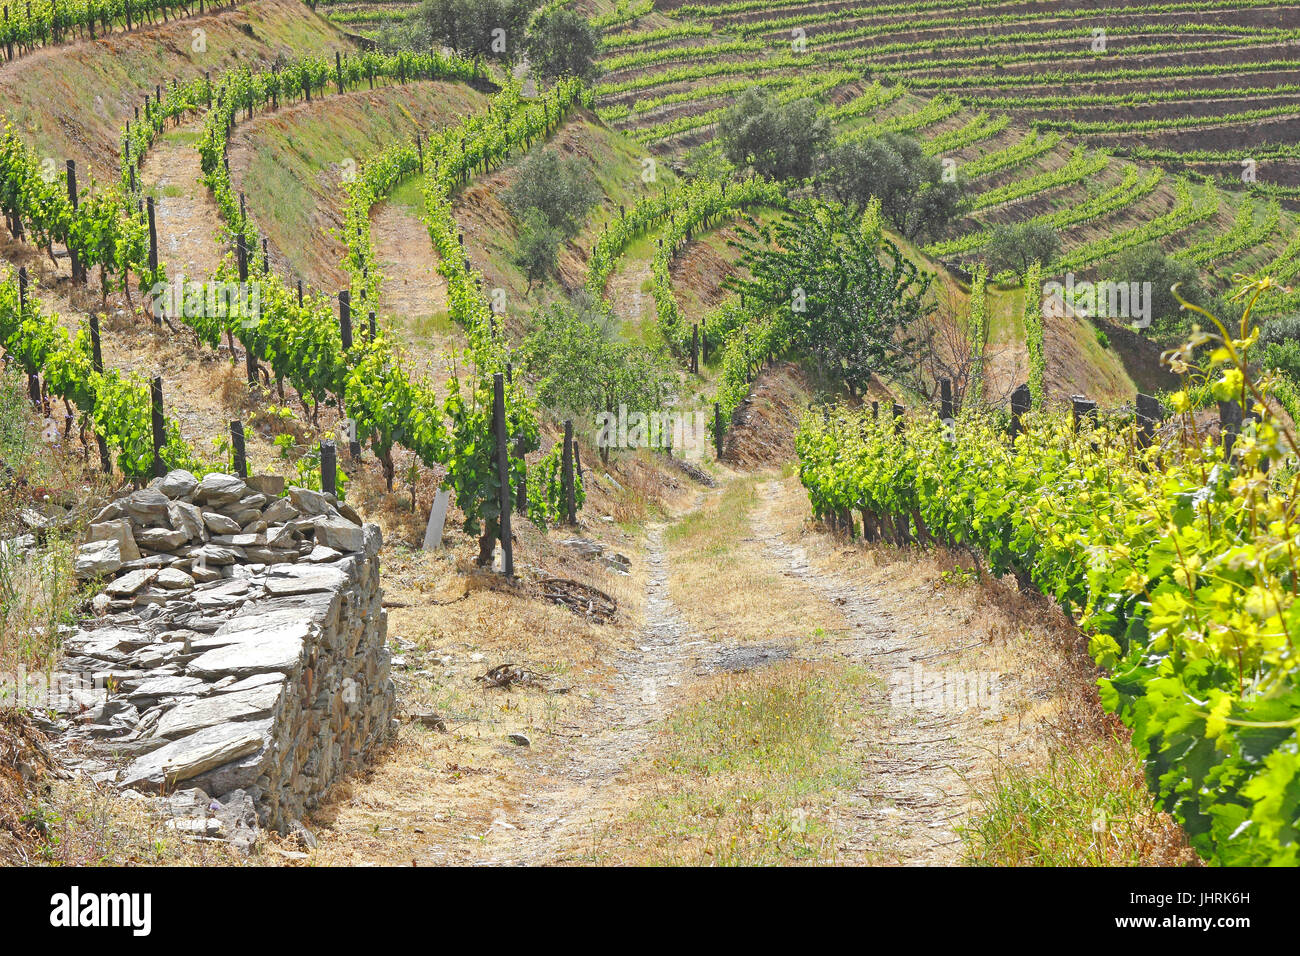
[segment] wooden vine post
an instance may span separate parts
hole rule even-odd
[[[351,318],[351,299],[350,290],[341,290],[338,295],[339,309],[340,339],[344,353],[350,350],[353,344],[353,336]],[[361,447],[354,430],[348,437],[350,457],[354,460],[359,460],[361,455]]]
[[[1084,418],[1091,418],[1095,423],[1097,415],[1097,403],[1081,395],[1073,395],[1071,399],[1072,423],[1075,433],[1079,432],[1081,423]]]
[[[66,162],[68,196],[72,211],[75,215],[78,208],[78,203],[76,169],[76,162],[69,158]],[[84,282],[80,261],[75,249],[69,243],[68,248],[72,276],[74,283]]]
[[[162,450],[166,443],[165,426],[165,420],[163,412],[162,378],[156,375],[151,382],[151,420],[153,455],[153,472],[155,477],[163,477],[166,473],[166,466],[162,457]]]
[[[350,310],[351,304],[350,290],[343,290],[338,293],[340,336],[342,348],[345,353],[353,346]]]
[[[1022,384],[1013,391],[1010,402],[1011,412],[1011,444],[1014,448],[1016,437],[1023,432],[1022,417],[1030,411],[1032,406],[1032,397],[1028,384]]]
[[[239,420],[233,420],[230,424],[230,429],[233,457],[233,465],[235,473],[240,479],[248,479],[245,433],[243,423]]]
[[[1146,448],[1150,446],[1154,438],[1155,425],[1163,418],[1161,405],[1157,399],[1152,396],[1142,393],[1138,393],[1136,399],[1136,411],[1137,439],[1139,447]]]
[[[240,286],[241,299],[245,298],[244,293],[247,287],[249,271],[248,266],[248,256],[245,236],[242,231],[237,234],[236,241],[238,275]],[[247,385],[250,389],[257,385],[259,368],[256,354],[251,342],[246,342],[245,347]]]
[[[320,443],[321,485],[322,492],[330,494],[336,494],[337,482],[337,456],[335,442],[329,439],[322,439]]]
[[[720,409],[720,403],[714,403],[714,414],[715,448],[717,460],[722,460],[724,444],[723,443],[724,435],[722,417]]]
[[[576,505],[573,452],[573,426],[571,420],[564,420],[564,442],[562,452],[562,489],[567,524],[576,525]]]
[[[150,270],[156,273],[158,266],[158,248],[155,205],[154,197],[150,196],[146,198],[146,207],[149,242],[148,263]]]
[[[25,267],[19,267],[18,276],[19,314],[21,324],[21,317],[25,315],[27,308],[28,275]],[[29,398],[38,409],[41,407],[41,390],[39,374],[31,371],[28,375]]]
[[[493,404],[493,429],[495,437],[495,454],[498,477],[499,513],[499,539],[501,543],[503,559],[502,572],[507,576],[514,576],[511,518],[511,497],[508,440],[505,409],[505,385],[503,372],[496,372],[493,378],[494,397]]]
[[[89,317],[89,327],[91,344],[92,368],[95,373],[102,375],[103,367],[100,326],[98,316],[92,313]],[[112,464],[106,440],[102,435],[96,432],[95,437],[100,457],[102,471],[106,474],[112,473]]]
[[[1226,456],[1231,457],[1236,440],[1240,434],[1243,423],[1243,411],[1241,405],[1235,400],[1217,402],[1220,422],[1220,432]]]

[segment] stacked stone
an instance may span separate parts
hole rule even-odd
[[[151,794],[185,789],[187,806],[254,806],[260,824],[285,831],[344,772],[359,765],[390,732],[394,701],[379,578],[380,533],[332,495],[284,487],[280,479],[208,475],[202,479],[177,470],[104,508],[96,518],[77,558],[78,575],[108,580],[93,602],[97,617],[65,638],[65,669],[109,688],[109,694],[66,700],[64,709],[73,716],[72,735],[92,739],[96,753],[115,756],[121,766],[101,773],[123,788]]]

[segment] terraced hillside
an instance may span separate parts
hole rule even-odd
[[[600,77],[594,88],[598,117],[652,155],[672,159],[713,138],[718,120],[743,89],[764,88],[783,101],[814,97],[844,143],[891,131],[914,135],[971,183],[966,216],[944,236],[915,251],[954,277],[958,303],[997,226],[1032,223],[1056,230],[1062,247],[1043,277],[1101,278],[1115,257],[1153,244],[1195,266],[1209,287],[1226,292],[1232,275],[1266,270],[1285,286],[1296,273],[1299,105],[1293,58],[1300,40],[1300,5],[1205,0],[1143,5],[1117,2],[976,3],[960,0],[891,3],[628,0],[616,3],[581,1],[548,5],[578,9],[601,31]],[[1120,402],[1140,388],[1165,386],[1153,351],[1134,354],[1130,341],[1099,320],[1085,330],[1049,320],[1048,380],[1055,395],[1086,391]],[[1029,360],[1014,287],[991,286],[990,361],[1000,393],[1024,375]],[[414,3],[325,4],[320,9],[344,28],[377,37],[385,24],[410,16]],[[1289,312],[1300,298],[1284,292],[1265,297],[1269,314]],[[1097,348],[1108,336],[1125,345]]]
[[[768,3],[753,1],[678,4],[668,0],[644,17],[613,27],[605,37],[607,82],[622,86],[637,78],[648,99],[674,92],[659,89],[671,71],[783,86],[793,77],[843,70],[932,95],[948,94],[966,105],[1007,114],[1032,128],[1065,132],[1120,149],[1173,158],[1190,151],[1201,161],[1252,156],[1274,172],[1274,180],[1288,181],[1297,114],[1295,52],[1300,29],[1300,11],[1293,5],[1268,2],[1230,3],[1212,0],[1147,4],[1100,2],[973,3],[968,0],[927,0],[917,3]]]
[[[994,227],[1031,222],[1051,227],[1061,235],[1061,253],[1045,266],[1045,277],[1096,277],[1117,254],[1153,244],[1194,264],[1211,287],[1227,290],[1232,274],[1267,270],[1285,285],[1300,268],[1295,214],[1297,90],[1293,58],[1300,38],[1300,6],[1271,3],[970,3],[757,2],[677,3],[670,1],[595,8],[593,22],[602,23],[602,76],[596,86],[598,113],[658,155],[677,156],[714,136],[717,121],[740,91],[759,86],[784,101],[814,96],[843,143],[890,130],[912,134],[969,180],[972,197],[963,221],[919,252],[961,279],[981,260]],[[1056,394],[1093,390],[1117,399],[1136,388],[1152,358],[1060,342]],[[1012,349],[994,364],[1025,368],[1017,301],[994,295],[992,340]],[[1290,310],[1296,298],[1279,293],[1264,304],[1271,315]]]
[[[356,2],[352,0],[318,0],[314,7],[328,20],[346,32],[365,37],[372,38],[382,30],[386,24],[397,22],[408,16],[418,5],[417,0],[382,0],[367,2]]]
[[[168,5],[164,24],[111,24],[17,48],[0,67],[0,208],[5,214],[0,322],[7,392],[81,487],[142,484],[163,470],[238,470],[237,434],[252,470],[325,490],[334,441],[338,499],[383,526],[403,724],[396,746],[309,822],[333,834],[317,861],[949,862],[979,858],[966,827],[979,788],[999,792],[1004,759],[1042,766],[1044,740],[1108,761],[1144,827],[1130,843],[1092,847],[1097,808],[1083,806],[1063,861],[1185,860],[1185,834],[1154,811],[1129,741],[1103,718],[1095,671],[1137,654],[1148,575],[1209,602],[1163,552],[1169,510],[1234,501],[1231,443],[1201,442],[1206,407],[1187,411],[1194,459],[1166,454],[1131,412],[1136,394],[1177,389],[1153,333],[1070,308],[1044,313],[1043,280],[1107,276],[1126,253],[1160,249],[1224,294],[1238,273],[1268,272],[1259,313],[1269,321],[1300,306],[1300,218],[1289,180],[1300,133],[1290,65],[1300,34],[1300,5],[1060,3],[573,0],[602,38],[594,81],[515,70],[414,42],[393,50],[385,26],[410,18],[412,2],[256,0],[216,10]],[[957,213],[915,232],[866,194],[851,208],[823,201],[837,171],[824,148],[796,175],[703,151],[740,95],[755,88],[818,112],[840,147],[901,133],[933,173],[952,172]],[[882,699],[883,676],[924,660],[1006,672],[1010,720],[970,709],[931,724]],[[1130,594],[1133,618],[1104,622],[1122,641],[1088,643],[1077,609],[1102,548],[1121,552],[1140,520],[1153,574],[1121,573],[1089,606]],[[1213,545],[1230,555],[1277,519],[1292,461],[1243,440],[1261,502],[1246,521],[1205,512]],[[628,410],[698,420],[692,444],[596,441],[601,418]],[[1027,547],[1039,498],[1054,506],[1083,460],[1093,485],[1046,552]],[[1060,244],[1042,261],[988,268],[1005,226],[1044,226]],[[1175,727],[1206,718],[1233,747],[1223,688],[1248,698],[1227,646],[1208,687],[1214,713],[1179,715]],[[1210,846],[1194,810],[1165,803],[1208,859],[1233,849],[1246,803],[1229,806]],[[186,279],[242,296],[232,309],[190,308],[163,290]],[[1144,494],[1123,531],[1102,526],[1119,472]],[[933,461],[1000,525],[908,476]],[[1179,781],[1201,764],[1174,753],[1161,780],[1223,812],[1218,790]],[[1035,403],[1028,431],[1004,433],[1006,398],[1027,381]],[[672,756],[693,733],[711,749],[761,747],[757,761]],[[991,503],[956,452],[1016,479]],[[455,493],[445,536],[420,549],[435,493]],[[1086,433],[1060,406],[1081,391],[1104,406]],[[241,549],[278,533],[252,522],[216,522]],[[1211,613],[1234,623],[1266,606],[1215,596]],[[1293,853],[1294,839],[1269,831],[1249,860]],[[957,409],[943,361],[971,359]],[[771,693],[762,731],[728,724]],[[806,277],[833,307],[802,321]],[[969,541],[987,544],[993,574],[967,570]],[[1265,583],[1279,612],[1295,577],[1290,567]],[[1037,444],[1055,450],[1049,487],[1031,457]],[[1274,828],[1284,813],[1266,791],[1258,817]],[[1260,553],[1280,568],[1284,549],[1259,537]],[[995,564],[1007,541],[1014,520],[1016,563]],[[1181,412],[1194,400],[1181,392],[1156,399]],[[31,481],[23,503],[42,508],[44,486]],[[920,334],[942,340],[898,361]],[[1289,710],[1270,729],[1295,731]]]

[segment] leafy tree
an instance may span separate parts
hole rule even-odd
[[[532,13],[532,0],[424,0],[405,24],[381,31],[380,43],[386,48],[409,49],[427,49],[431,47],[449,47],[453,52],[477,59],[498,59],[509,65],[516,63],[522,53],[529,20]]]
[[[1009,269],[1018,275],[1023,275],[1033,260],[1048,263],[1054,262],[1061,249],[1059,233],[1050,224],[1031,222],[995,226],[985,250],[989,270],[993,275]]]
[[[1123,251],[1100,271],[1099,279],[1120,283],[1151,283],[1152,324],[1161,330],[1161,336],[1179,334],[1192,322],[1199,318],[1183,311],[1171,287],[1179,285],[1179,294],[1188,301],[1215,312],[1214,297],[1202,284],[1200,271],[1193,264],[1167,255],[1155,244],[1148,244]]]
[[[1261,325],[1258,343],[1253,351],[1252,360],[1258,360],[1262,367],[1279,371],[1287,377],[1293,385],[1300,385],[1300,316],[1288,315],[1271,319]]]
[[[575,297],[572,303],[556,303],[535,313],[521,351],[523,368],[535,382],[537,399],[559,417],[594,423],[599,412],[617,412],[620,405],[626,405],[630,412],[648,412],[663,409],[675,396],[673,371],[663,358],[650,349],[623,339],[606,315],[590,307],[583,297]],[[602,457],[607,457],[607,449],[601,448]]]
[[[1290,341],[1300,342],[1300,315],[1293,314],[1269,319],[1260,325],[1259,345],[1263,346]]]
[[[902,134],[891,132],[858,142],[843,144],[832,150],[826,158],[823,180],[829,195],[853,209],[865,209],[872,196],[880,199],[882,212],[897,231],[910,241],[923,236],[936,237],[942,234],[960,211],[966,188],[960,179],[945,179],[943,165],[939,158],[926,155],[919,140]]]
[[[555,271],[558,261],[558,251],[563,238],[560,231],[549,224],[541,210],[529,209],[522,218],[522,227],[517,238],[513,261],[524,273],[530,292],[534,283],[542,283]]]
[[[734,281],[731,285],[771,309],[788,327],[790,343],[816,359],[824,370],[842,379],[853,394],[866,390],[873,374],[906,371],[916,364],[916,330],[932,308],[925,300],[933,276],[921,272],[898,248],[854,211],[834,202],[806,201],[796,206],[794,218],[785,218],[773,226],[742,231],[744,250],[741,260],[752,278]]]
[[[428,35],[415,15],[411,17],[398,20],[388,20],[381,23],[374,37],[380,51],[386,54],[393,54],[398,52],[424,50],[431,46]]]
[[[689,150],[683,156],[679,171],[684,177],[691,180],[701,179],[711,181],[729,181],[735,173],[735,167],[723,152],[721,145],[717,140],[711,140]]]
[[[547,225],[567,238],[576,235],[590,210],[602,195],[589,167],[575,157],[562,157],[556,148],[548,148],[529,154],[519,165],[515,181],[504,195],[506,205],[515,216],[522,220],[530,210],[540,213]]]
[[[808,178],[830,140],[830,125],[813,100],[804,98],[783,105],[769,92],[752,88],[745,91],[719,121],[718,132],[726,158],[738,168],[751,167],[762,176],[778,180]]]
[[[589,168],[575,157],[563,157],[554,148],[528,154],[518,168],[516,180],[504,195],[506,205],[521,224],[514,261],[524,271],[530,290],[534,282],[543,282],[556,268],[560,244],[578,233],[589,211],[599,199],[600,191]]]
[[[541,84],[551,83],[558,78],[567,75],[588,80],[594,79],[599,72],[593,61],[599,45],[599,36],[584,16],[567,9],[550,9],[539,13],[528,27],[525,43],[533,77]]]

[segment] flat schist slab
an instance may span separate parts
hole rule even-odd
[[[87,666],[101,667],[105,664],[121,664],[129,660],[134,653],[155,643],[157,639],[146,631],[126,628],[108,627],[95,630],[82,630],[64,640],[63,645],[64,654],[70,666],[75,665],[75,669],[85,671]],[[88,666],[88,661],[98,662]]]
[[[302,656],[304,643],[315,635],[316,627],[308,618],[300,616],[296,619],[267,621],[260,627],[251,619],[247,628],[238,632],[238,640],[204,652],[187,665],[187,674],[214,679],[232,675],[241,678],[274,671],[288,673],[296,668]]]
[[[129,700],[205,694],[211,689],[211,684],[199,678],[180,675],[172,675],[146,678],[132,683],[122,696]]]
[[[152,791],[186,780],[235,760],[254,754],[264,749],[268,742],[272,722],[270,718],[262,720],[222,724],[206,728],[158,748],[138,758],[125,769],[119,782],[120,786]]]
[[[98,651],[108,651],[112,650],[129,651],[152,643],[157,639],[149,632],[139,628],[131,628],[110,626],[96,629],[80,629],[63,641],[64,648],[69,651],[93,656]]]
[[[233,578],[217,584],[203,586],[191,592],[191,597],[198,607],[206,611],[217,611],[241,607],[250,599],[260,595],[260,591],[249,578]]]
[[[275,614],[297,617],[305,616],[324,629],[334,626],[338,620],[338,615],[343,596],[341,591],[313,592],[264,598],[247,606],[227,623],[227,627],[242,627],[244,622],[266,615]]]
[[[179,738],[219,724],[270,715],[279,701],[285,682],[281,675],[278,680],[241,690],[235,690],[185,701],[176,705],[162,715],[155,731],[156,736],[166,738]]]
[[[208,648],[262,639],[267,633],[287,626],[316,623],[313,614],[303,607],[284,607],[270,606],[269,602],[260,601],[246,607],[239,613],[222,623],[210,637],[193,642],[191,646],[204,646]]]
[[[272,595],[290,595],[322,591],[328,591],[345,587],[354,580],[348,572],[334,565],[324,564],[314,565],[285,565],[272,567],[266,574],[264,583],[268,593]]]

